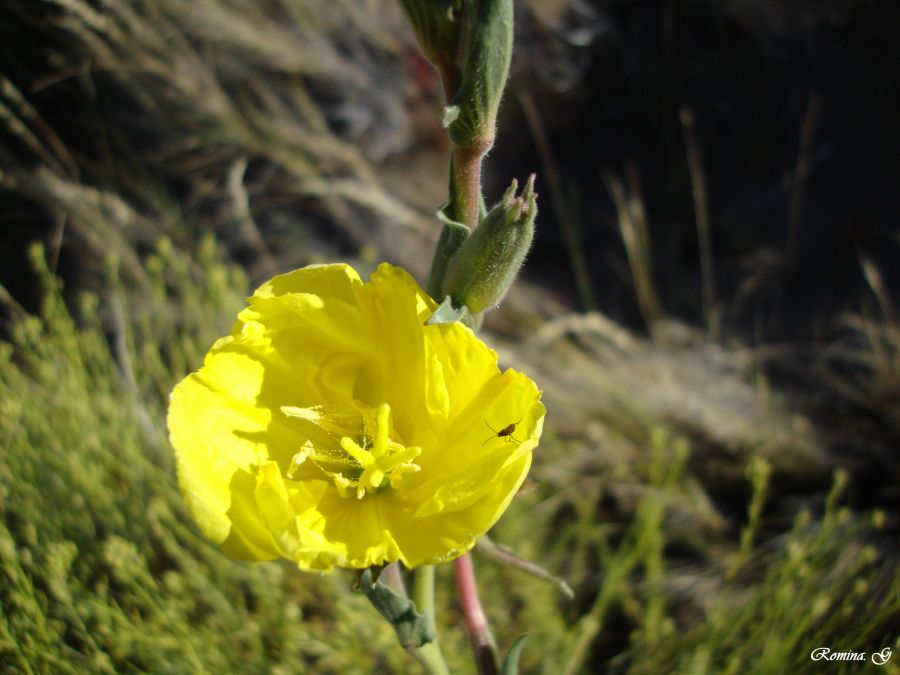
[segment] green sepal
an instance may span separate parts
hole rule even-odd
[[[375,584],[379,579],[381,574],[386,567],[386,565],[374,565],[368,568],[360,570],[355,570],[354,575],[354,581],[353,590],[361,590],[363,583],[363,574],[367,572],[369,573],[369,584]]]
[[[433,642],[436,637],[430,628],[424,616],[417,611],[413,602],[409,599],[399,595],[383,584],[375,580],[370,569],[365,569],[360,576],[361,589],[375,608],[393,627],[402,646],[408,650],[416,649],[425,644]]]
[[[424,324],[427,325],[433,325],[453,323],[459,321],[473,329],[475,321],[468,307],[464,305],[460,306],[455,305],[451,297],[447,295],[435,311]]]
[[[479,214],[478,219],[480,224],[487,216],[488,212],[485,200],[483,194],[479,194]]]
[[[497,113],[508,76],[513,44],[513,0],[468,0],[462,5],[466,23],[462,63],[462,80],[458,91],[444,111],[443,122],[454,145],[466,148],[481,148],[485,150],[493,144]]]
[[[520,656],[527,638],[527,634],[522,634],[513,642],[503,661],[500,673],[500,675],[518,675],[518,664]]]

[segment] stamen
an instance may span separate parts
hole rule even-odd
[[[352,489],[357,499],[362,499],[366,494],[385,489],[396,489],[401,486],[403,474],[419,471],[420,467],[412,462],[423,452],[419,446],[407,447],[391,438],[391,407],[385,401],[376,410],[370,408],[363,411],[335,407],[297,408],[285,407],[281,409],[286,416],[314,425],[314,438],[322,437],[325,445],[316,446],[312,440],[306,440],[299,452],[293,456],[286,477],[291,478],[305,461],[311,461],[326,475],[331,478],[342,497],[347,497]],[[374,435],[365,427],[374,420],[375,426]]]
[[[309,457],[314,451],[312,444],[309,440],[307,440],[300,451],[293,456],[292,460],[287,472],[288,479],[293,477],[297,470]]]

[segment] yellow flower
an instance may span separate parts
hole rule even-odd
[[[345,264],[307,267],[272,279],[256,290],[229,335],[214,343],[201,369],[185,378],[172,392],[168,418],[171,441],[176,451],[179,483],[188,507],[206,535],[221,545],[228,556],[248,560],[291,559],[303,569],[325,571],[333,567],[362,568],[400,560],[409,567],[447,560],[464,553],[497,521],[525,478],[540,435],[545,412],[538,388],[526,375],[510,370],[499,372],[496,355],[462,324],[424,326],[436,305],[404,270],[383,263],[366,284]]]

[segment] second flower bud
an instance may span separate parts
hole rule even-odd
[[[466,306],[473,315],[480,313],[498,304],[503,298],[519,272],[532,243],[537,206],[534,189],[535,175],[531,174],[521,194],[517,196],[518,184],[515,179],[499,203],[492,208],[477,227],[448,261],[442,289],[444,295],[450,297],[456,307]]]

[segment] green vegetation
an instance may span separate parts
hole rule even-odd
[[[145,260],[151,292],[136,299],[111,276],[105,310],[119,317],[116,334],[105,334],[98,321],[100,301],[83,295],[74,319],[69,313],[38,247],[31,251],[46,293],[40,317],[20,313],[2,350],[0,397],[2,403],[2,588],[2,659],[13,672],[407,672],[414,666],[396,646],[393,632],[352,587],[352,575],[307,576],[282,563],[252,564],[229,561],[198,533],[181,502],[164,433],[165,397],[171,385],[226,325],[239,303],[246,279],[235,269],[218,262],[215,247],[208,239],[193,264],[167,242]],[[570,602],[551,584],[482,558],[478,565],[484,596],[501,644],[510,644],[525,625],[531,634],[522,658],[523,672],[592,672],[597,655],[616,651],[609,666],[639,672],[817,672],[807,655],[813,645],[868,652],[895,645],[900,589],[893,562],[877,546],[885,514],[856,515],[839,505],[847,477],[840,473],[820,517],[802,510],[790,531],[757,545],[760,511],[767,489],[768,464],[762,459],[751,464],[749,518],[742,537],[720,540],[710,552],[699,527],[686,527],[706,509],[685,469],[690,453],[689,442],[658,427],[647,440],[648,462],[627,480],[640,487],[628,516],[604,517],[605,471],[582,472],[579,484],[571,484],[574,443],[548,437],[533,476],[543,485],[520,498],[498,527],[496,538],[567,579],[578,595]],[[467,647],[450,594],[447,569],[438,574],[445,651],[464,673]],[[666,554],[672,546],[693,547],[709,564],[679,562]]]
[[[349,578],[324,577],[311,583],[282,565],[253,565],[231,562],[199,535],[181,503],[165,435],[164,412],[167,393],[177,377],[170,364],[180,369],[199,358],[216,332],[224,330],[239,301],[244,277],[201,254],[192,275],[187,260],[167,246],[146,261],[153,297],[142,296],[140,318],[122,320],[119,335],[105,336],[97,321],[97,298],[84,297],[78,322],[69,315],[46,267],[40,271],[47,292],[41,317],[19,318],[13,329],[12,343],[3,343],[0,396],[3,403],[2,524],[0,557],[3,579],[0,660],[15,672],[283,672],[364,673],[403,668],[389,627],[365,618],[369,608],[364,599],[348,592]],[[126,318],[136,316],[126,294],[111,283],[111,310]],[[108,343],[121,346],[114,357]],[[172,305],[173,288],[180,298]]]

